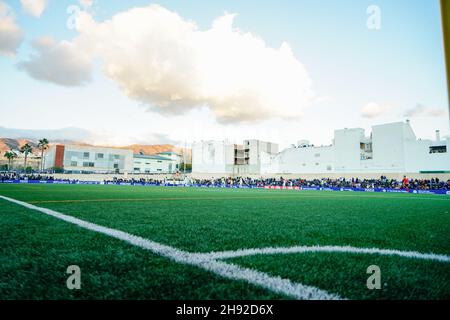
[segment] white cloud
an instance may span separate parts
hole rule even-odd
[[[214,21],[212,27],[206,30],[200,30],[194,22],[186,20],[174,13],[156,4],[140,8],[134,8],[116,15],[104,22],[96,22],[87,12],[81,12],[77,20],[77,29],[80,34],[72,43],[78,50],[100,58],[103,63],[104,73],[116,82],[122,91],[128,96],[146,104],[154,111],[173,114],[187,111],[207,105],[220,122],[231,122],[254,121],[275,117],[293,119],[300,117],[304,109],[311,104],[314,97],[311,80],[304,66],[297,60],[288,44],[284,42],[280,48],[271,48],[260,38],[250,33],[243,32],[233,27],[234,15],[226,14]],[[43,52],[41,58],[50,64],[53,60],[62,69],[64,60],[46,59]],[[47,65],[39,67],[57,70],[54,66]],[[29,66],[39,64],[34,57]],[[64,84],[58,81],[63,79],[54,79],[55,83]]]
[[[23,9],[30,14],[36,17],[40,17],[46,8],[47,4],[48,4],[48,0],[20,0],[22,5]]]
[[[387,104],[380,104],[372,102],[367,104],[361,109],[361,116],[365,118],[373,119],[382,116],[387,111],[391,108],[391,106]]]
[[[84,84],[90,81],[91,77],[92,62],[89,56],[85,55],[75,43],[64,41],[57,43],[51,38],[45,37],[33,40],[33,46],[38,53],[31,56],[31,60],[18,63],[18,68],[27,72],[32,77],[38,80],[42,80],[55,83],[66,86],[75,86]]]
[[[0,1],[0,55],[13,56],[16,54],[17,49],[20,45],[23,39],[23,34],[21,28],[16,24],[14,15],[8,5],[2,1]]]
[[[327,104],[334,103],[336,102],[335,98],[334,98],[330,96],[319,96],[314,99],[314,101],[315,103],[320,104]]]
[[[415,107],[410,109],[405,112],[404,116],[409,118],[422,116],[435,117],[444,117],[447,113],[447,111],[443,108],[433,108],[427,107],[421,104],[417,104]]]
[[[93,0],[78,0],[80,1],[80,5],[85,8],[91,7],[93,4]]]

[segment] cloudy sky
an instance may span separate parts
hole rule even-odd
[[[410,119],[419,138],[433,138],[435,128],[449,134],[449,122],[439,6],[439,0],[319,0],[273,1],[239,0],[215,1],[79,0],[0,0],[0,127],[35,130],[42,129],[80,128],[91,132],[91,143],[118,145],[133,143],[180,143],[212,139],[228,139],[234,143],[246,138],[256,138],[277,142],[285,146],[306,138],[316,145],[330,144],[334,129],[349,127],[363,127],[369,135],[371,125]]]

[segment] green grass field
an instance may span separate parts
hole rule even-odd
[[[427,195],[255,190],[71,185],[0,185],[0,195],[52,210],[103,226],[119,230],[191,253],[204,253],[268,247],[319,246],[351,246],[359,248],[376,248],[450,255],[450,197]],[[106,235],[91,231],[0,198],[0,299],[289,299],[293,297],[241,280],[233,280],[193,265],[183,264]],[[373,254],[322,252],[255,255],[227,258],[224,262],[321,289],[347,299],[450,299],[450,263],[446,262]],[[82,289],[69,291],[66,286],[68,265],[78,265],[81,269]],[[382,289],[370,290],[366,287],[367,269],[371,265],[380,266]]]

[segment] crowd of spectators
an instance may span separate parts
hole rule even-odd
[[[122,183],[137,184],[148,184],[159,185],[163,185],[168,181],[166,180],[151,179],[141,178],[137,179],[133,178],[125,179],[127,178],[120,178],[114,177],[114,178],[110,180],[106,179],[102,181],[106,184],[118,184]]]
[[[50,175],[32,174],[24,174],[13,172],[0,172],[0,182],[3,182],[9,180],[22,180],[43,181],[53,181],[57,180],[52,176]],[[64,179],[58,179],[58,181],[76,182],[78,180]]]
[[[261,188],[269,186],[296,187],[311,187],[334,188],[354,188],[373,189],[378,188],[385,189],[436,190],[450,190],[450,180],[444,181],[438,178],[426,179],[409,179],[405,177],[402,180],[390,179],[384,176],[377,179],[361,179],[357,178],[347,179],[343,178],[337,179],[332,179],[328,178],[307,180],[299,178],[298,179],[272,178],[260,178],[258,179],[246,177],[228,177],[205,179],[194,179],[187,177],[180,177],[173,179],[119,178],[115,177],[110,180],[104,180],[104,184],[118,184],[122,183],[137,184],[167,185],[174,183],[184,185],[190,185],[212,187],[246,187]],[[55,181],[54,177],[50,175],[7,173],[0,173],[0,181],[11,180]],[[58,179],[57,181],[72,182],[76,184],[77,180],[63,179]]]
[[[278,179],[273,178],[265,179],[257,179],[245,177],[230,178],[200,179],[194,180],[194,184],[199,185],[222,187],[264,187],[271,186],[294,187],[312,187],[335,188],[354,188],[373,189],[377,188],[396,189],[427,190],[450,190],[450,180],[442,181],[438,178],[426,179],[410,179],[405,178],[400,181],[393,179],[389,179],[383,176],[378,179],[361,179],[357,178],[347,179],[343,178],[337,179],[332,179],[328,178],[307,180],[305,179],[285,179],[282,177]]]

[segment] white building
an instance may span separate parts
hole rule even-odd
[[[192,147],[192,169],[193,173],[207,173],[240,174],[257,174],[270,168],[272,163],[272,159],[278,152],[278,145],[273,143],[256,140],[245,140],[242,146],[223,141],[210,141],[194,143]]]
[[[61,168],[68,172],[81,173],[87,172],[92,173],[130,173],[132,169],[133,159],[133,152],[130,150],[125,150],[113,148],[107,148],[87,146],[71,145],[55,145],[49,149],[45,156],[45,169],[57,168]]]
[[[157,155],[148,156],[139,154],[133,155],[133,150],[126,150],[115,148],[109,148],[89,146],[71,145],[55,145],[48,150],[45,156],[45,169],[60,168],[67,172],[78,173],[174,173],[179,171],[181,155],[173,152],[164,152]]]
[[[143,173],[147,174],[156,173],[174,173],[179,171],[179,167],[180,163],[176,153],[169,154],[173,157],[165,157],[161,155],[166,153],[159,153],[161,154],[151,156],[141,155],[134,155],[133,160],[133,173]]]
[[[333,144],[327,146],[315,147],[305,140],[299,141],[298,145],[284,150],[278,153],[276,144],[269,144],[255,140],[246,141],[243,146],[235,146],[222,142],[203,142],[194,144],[193,151],[193,173],[210,173],[233,174],[245,173],[256,174],[315,174],[338,173],[437,173],[450,172],[450,137],[442,140],[438,130],[434,141],[417,139],[408,121],[373,126],[371,135],[366,136],[365,130],[360,128],[335,130]]]

